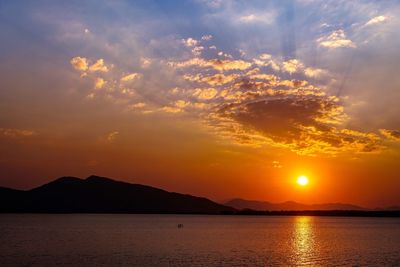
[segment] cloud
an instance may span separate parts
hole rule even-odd
[[[272,58],[272,55],[263,53],[265,54],[261,54],[258,58],[254,58],[253,61],[256,65],[261,66],[270,66],[273,70],[278,71],[280,70],[280,68],[276,61],[275,62]]]
[[[190,102],[183,100],[178,100],[176,101],[175,101],[174,105],[177,107],[182,109],[183,108],[188,107],[186,106],[190,105]]]
[[[6,128],[0,128],[0,137],[11,138],[15,138],[15,139],[19,138],[30,137],[38,134],[37,133],[37,132],[30,130],[24,129]]]
[[[173,107],[166,106],[164,107],[160,110],[168,113],[179,113],[183,111],[181,108]]]
[[[87,58],[78,56],[74,57],[70,60],[70,64],[74,67],[74,69],[79,71],[82,72],[88,71],[95,72],[99,71],[102,72],[108,72],[109,70],[107,66],[105,64],[103,59],[99,59],[93,64],[89,66],[89,61]],[[84,76],[87,74],[85,73],[82,75]]]
[[[300,70],[304,67],[303,63],[302,63],[297,59],[293,59],[283,62],[283,66],[282,67],[283,71],[287,72],[291,74],[299,71]]]
[[[229,140],[233,144],[247,145],[257,147],[267,146],[289,150],[302,155],[317,155],[322,154],[334,156],[340,153],[374,153],[382,151],[381,137],[373,133],[358,131],[345,127],[348,117],[344,110],[342,99],[329,95],[325,89],[311,83],[309,78],[319,79],[325,75],[330,75],[328,71],[315,67],[307,67],[299,57],[284,61],[266,52],[254,57],[232,58],[225,59],[211,58],[216,52],[227,53],[219,50],[205,56],[189,54],[186,48],[179,56],[157,61],[145,71],[150,73],[156,69],[158,75],[169,77],[161,83],[150,78],[143,81],[146,91],[139,87],[135,89],[135,95],[129,94],[129,90],[123,87],[123,82],[131,81],[140,77],[139,73],[129,73],[121,77],[123,71],[113,70],[108,76],[114,75],[116,89],[107,93],[107,97],[117,103],[122,103],[126,109],[143,113],[164,112],[172,115],[185,113],[196,117],[217,136]],[[339,30],[320,40],[322,46],[327,45],[323,42],[343,42],[339,44],[328,44],[334,47],[340,47],[346,39],[344,32]],[[198,48],[203,40],[199,41],[192,38],[184,39],[184,44],[192,50]],[[288,74],[296,74],[296,79],[287,79]],[[155,84],[159,90],[150,92]]]
[[[400,141],[400,131],[398,130],[392,130],[384,129],[380,129],[379,131],[385,138],[395,141]]]
[[[377,24],[381,23],[386,21],[388,19],[385,16],[381,15],[379,16],[377,16],[369,20],[365,25],[366,26]]]
[[[279,161],[275,160],[273,161],[272,162],[272,167],[275,168],[282,168],[283,166]]]
[[[192,75],[189,74],[184,76],[185,79],[190,81],[202,83],[205,83],[209,85],[214,86],[223,85],[231,82],[241,76],[237,74],[231,74],[227,75],[218,73],[214,75],[204,76],[202,74]]]
[[[96,72],[98,71],[103,72],[108,72],[109,69],[108,68],[105,64],[103,59],[98,59],[94,64],[89,67],[89,71]]]
[[[95,79],[95,89],[99,89],[103,88],[103,87],[106,83],[106,82],[103,78],[99,78],[99,77]]]
[[[219,92],[215,89],[213,88],[199,89],[200,88],[196,89],[193,95],[199,98],[199,99],[206,100],[214,98],[217,94]]]
[[[192,55],[199,56],[200,56],[202,52],[204,49],[204,47],[202,46],[196,46],[190,51],[194,54]]]
[[[142,69],[143,68],[147,68],[152,64],[152,60],[149,58],[145,58],[143,56],[140,60]]]
[[[317,68],[316,68],[309,67],[304,70],[304,74],[308,77],[313,78],[319,78],[324,76],[328,74],[329,73],[325,70]]]
[[[327,36],[317,39],[317,43],[318,42],[320,46],[330,48],[342,48],[347,47],[352,48],[356,48],[356,45],[349,39],[347,39],[346,35],[344,31],[345,30],[340,29],[333,32]]]
[[[264,98],[250,101],[242,100],[238,103],[222,105],[213,118],[213,124],[221,128],[220,121],[224,124],[223,128],[225,136],[231,134],[232,138],[241,143],[259,146],[263,144],[291,150],[297,154],[306,155],[326,154],[333,155],[343,152],[361,153],[378,152],[382,149],[380,145],[378,136],[368,133],[364,133],[338,127],[342,123],[344,115],[341,107],[334,98],[312,95],[299,97],[295,94],[279,97]],[[231,122],[229,125],[226,119]]]
[[[141,78],[141,74],[137,73],[130,73],[132,74],[128,74],[120,78],[122,79],[119,79],[123,82],[126,82],[136,80]]]
[[[107,133],[106,140],[107,142],[111,143],[115,142],[115,141],[118,137],[119,133],[118,131],[114,131],[112,132],[108,134]]]
[[[88,59],[84,57],[80,57],[79,56],[72,58],[70,61],[71,65],[76,69],[74,70],[83,71],[81,72],[88,70]]]
[[[146,103],[140,102],[139,103],[131,104],[129,107],[132,109],[140,109],[146,107]]]
[[[249,68],[253,65],[249,62],[248,62],[241,60],[226,60],[214,59],[206,60],[201,58],[195,57],[197,58],[190,59],[186,61],[180,62],[170,62],[169,65],[174,67],[177,68],[198,67],[203,68],[213,68],[216,70],[222,71],[231,70],[244,70]]]
[[[201,40],[206,41],[208,41],[212,39],[212,35],[205,35],[201,37]]]
[[[252,13],[245,15],[243,15],[238,18],[238,21],[242,23],[259,23],[270,24],[274,23],[276,16],[277,15],[273,12],[266,12],[258,14]]]
[[[186,38],[188,39],[183,39],[181,40],[184,45],[188,47],[193,47],[199,44],[199,41],[195,39],[191,38]]]

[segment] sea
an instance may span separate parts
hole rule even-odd
[[[361,218],[345,217],[261,216],[154,215],[106,214],[0,214],[0,266],[230,266],[400,266],[400,218]]]

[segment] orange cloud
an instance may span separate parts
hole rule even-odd
[[[208,84],[212,86],[223,85],[231,82],[241,76],[238,74],[229,74],[231,75],[218,74],[206,76],[204,76],[201,74],[192,75],[190,74],[184,74],[183,78],[189,81]]]
[[[70,60],[71,65],[77,70],[80,71],[84,71],[88,70],[88,62],[87,58],[81,57],[77,56],[79,57],[75,57]]]
[[[223,60],[215,59],[207,60],[200,58],[194,58],[186,61],[180,62],[170,62],[170,65],[177,68],[195,67],[206,68],[213,68],[216,70],[222,71],[231,70],[244,70],[250,68],[252,64],[248,62],[241,60]]]
[[[198,97],[199,99],[206,100],[214,98],[216,96],[218,92],[217,90],[213,88],[209,88],[201,89],[197,88],[199,89],[196,89],[194,94],[193,95]]]
[[[133,73],[126,75],[121,78],[122,83],[123,82],[126,82],[134,80],[141,78],[141,74],[137,73]]]
[[[283,62],[283,66],[282,67],[283,71],[287,72],[291,74],[297,72],[303,68],[305,66],[299,60],[295,59],[293,59]]]
[[[379,132],[386,138],[390,140],[396,141],[400,141],[400,131],[398,130],[392,130],[384,129],[380,129]]]
[[[108,68],[105,64],[103,59],[98,59],[94,64],[89,67],[89,70],[93,72],[99,71],[102,72],[108,72],[109,69]]]
[[[102,78],[96,78],[95,81],[95,89],[99,89],[103,88],[103,87],[106,83],[106,81]]]

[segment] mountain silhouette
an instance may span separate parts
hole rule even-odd
[[[293,201],[289,201],[281,203],[274,203],[263,201],[252,200],[248,200],[237,198],[229,201],[225,203],[225,205],[233,207],[239,210],[249,209],[253,210],[264,211],[289,211],[312,210],[368,210],[362,207],[350,204],[338,203],[316,204],[312,204],[310,205],[298,203]]]
[[[180,213],[203,214],[210,214],[233,213],[236,209],[219,204],[205,198],[171,192],[148,186],[117,181],[108,178],[96,176],[91,176],[85,179],[73,177],[63,177],[41,186],[27,191],[17,190],[0,187],[0,212],[21,212],[64,213]]]

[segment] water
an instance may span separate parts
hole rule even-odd
[[[82,214],[62,215],[2,214],[0,218],[0,266],[64,266],[68,265],[81,266],[216,266],[372,266],[400,266],[400,218],[350,218],[328,217],[287,217],[159,215],[124,215]],[[184,225],[178,229],[178,224]]]

